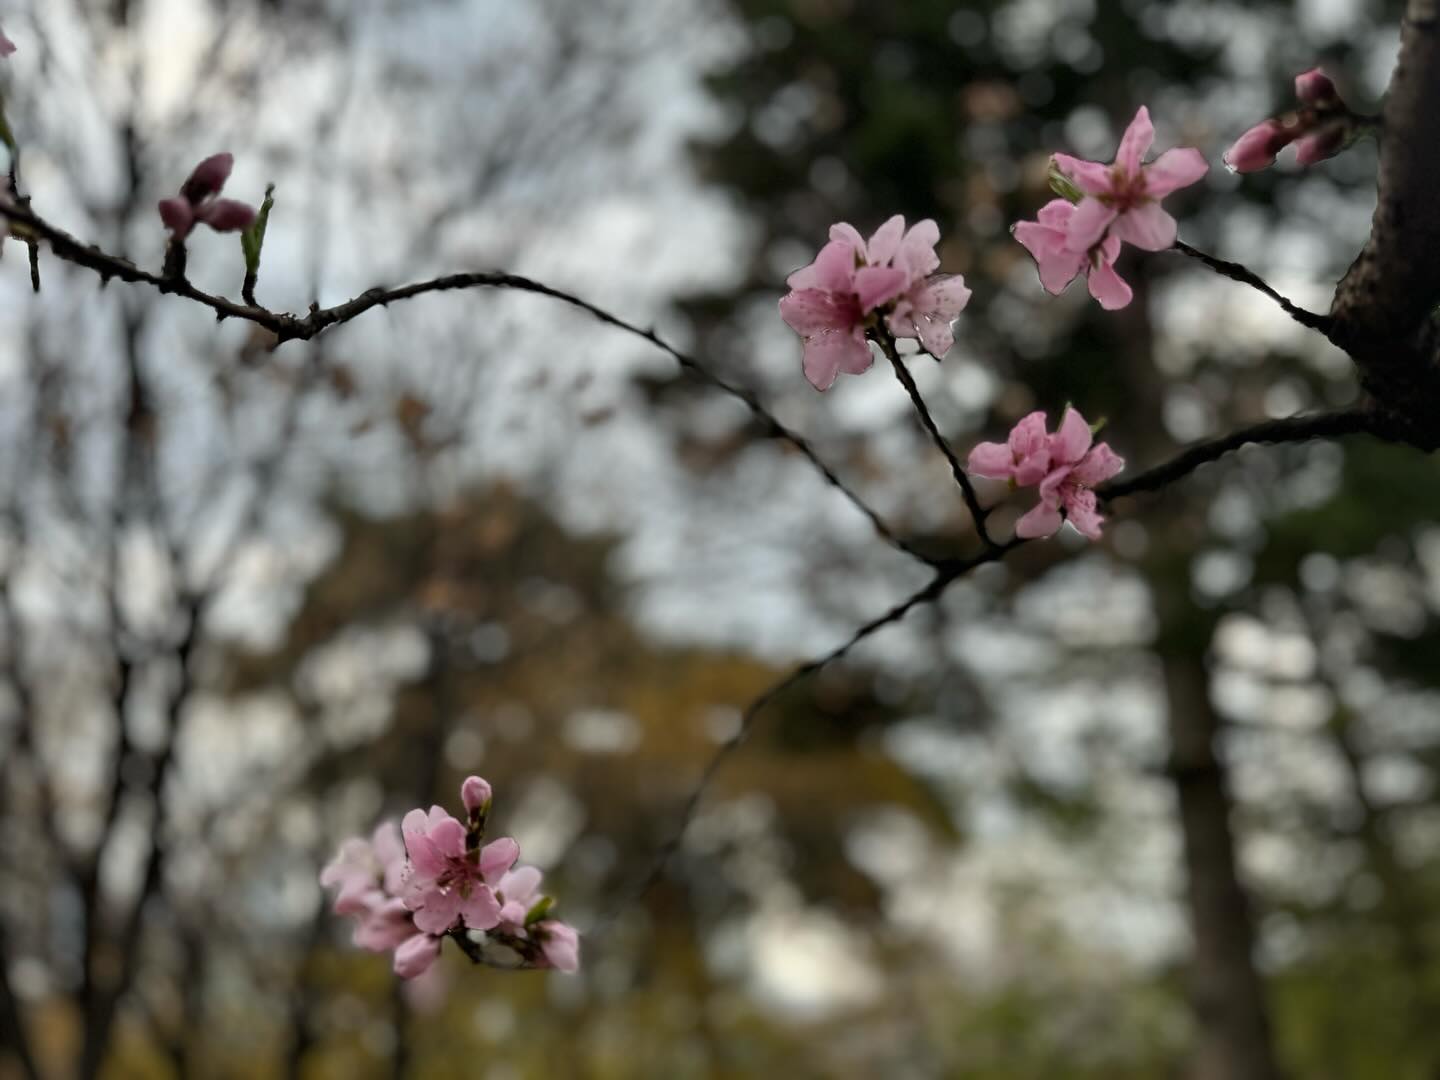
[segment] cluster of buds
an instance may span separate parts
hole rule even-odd
[[[438,806],[408,812],[397,829],[393,821],[380,825],[370,839],[349,838],[319,876],[322,886],[335,889],[332,911],[355,919],[354,944],[369,951],[393,953],[393,971],[408,980],[427,972],[438,957],[444,937],[466,935],[465,942],[475,945],[474,933],[484,934],[484,944],[503,947],[511,966],[576,971],[579,965],[579,936],[572,927],[549,916],[554,900],[540,893],[541,871],[518,864],[519,844],[507,836],[484,844],[484,831],[492,800],[491,786],[479,776],[470,776],[460,787],[467,818],[463,823]]]
[[[197,165],[182,186],[178,196],[161,200],[158,206],[161,219],[176,241],[183,241],[198,223],[203,223],[218,232],[239,231],[249,227],[255,219],[258,211],[247,203],[219,197],[233,169],[234,159],[230,153],[220,153],[207,158]]]
[[[804,341],[803,371],[816,390],[828,390],[840,373],[861,374],[870,367],[873,359],[867,335],[883,324],[893,337],[917,338],[923,348],[938,360],[954,345],[951,326],[972,295],[960,275],[931,277],[941,263],[934,250],[940,234],[935,222],[926,218],[906,231],[904,218],[898,214],[884,223],[867,242],[853,226],[842,222],[831,227],[829,241],[811,264],[788,277],[789,292],[780,302],[781,317]]]
[[[968,471],[982,477],[1008,480],[1012,487],[1039,486],[1040,503],[1019,519],[1014,530],[1019,537],[1042,538],[1053,535],[1067,519],[1086,538],[1098,541],[1103,520],[1092,488],[1122,471],[1125,462],[1105,443],[1094,443],[1094,429],[1074,407],[1067,407],[1058,430],[1047,434],[1047,418],[1043,411],[1032,412],[1017,423],[1005,443],[980,443],[969,453]]]
[[[1340,96],[1332,80],[1316,67],[1295,78],[1295,92],[1300,104],[1296,109],[1266,120],[1246,130],[1224,155],[1225,164],[1233,171],[1243,173],[1257,171],[1273,165],[1279,152],[1291,143],[1295,145],[1297,162],[1304,167],[1337,155],[1374,124],[1374,119],[1353,113]]]

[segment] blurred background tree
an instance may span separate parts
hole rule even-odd
[[[394,1076],[966,1076],[1432,1077],[1440,1066],[1433,905],[1440,512],[1429,458],[1360,442],[1249,450],[1156,497],[1123,501],[1102,546],[1062,540],[1021,550],[777,701],[718,775],[675,857],[642,896],[704,767],[756,693],[915,587],[917,572],[745,410],[590,324],[531,299],[467,294],[393,308],[310,345],[286,344],[46,261],[38,302],[20,257],[3,263],[4,680],[0,814],[0,1075]],[[894,211],[940,221],[943,265],[977,290],[948,359],[912,368],[945,433],[960,447],[1067,400],[1111,419],[1106,438],[1137,467],[1236,424],[1353,399],[1349,361],[1248,292],[1168,253],[1123,264],[1137,301],[1116,317],[1075,296],[1047,298],[1007,227],[1044,203],[1050,151],[1105,159],[1136,106],[1149,104],[1165,145],[1199,145],[1214,162],[1235,133],[1289,101],[1288,79],[1322,61],[1355,103],[1374,103],[1393,66],[1399,4],[860,0],[206,3],[17,4],[5,94],[37,206],[78,234],[157,265],[163,238],[153,207],[206,152],[236,152],[235,194],[278,182],[260,294],[290,311],[458,265],[501,265],[565,285],[681,339],[769,403],[901,530],[942,553],[968,550],[965,511],[899,387],[879,372],[814,395],[774,307],[786,274],[809,259],[835,219],[869,230]],[[452,804],[458,778],[478,769],[496,785],[497,813],[587,935],[579,977],[477,970],[448,952],[438,981],[408,993],[326,913],[314,876],[340,838],[431,800]],[[1177,201],[1185,240],[1247,264],[1314,309],[1361,245],[1373,205],[1374,155],[1368,145],[1313,170],[1212,177]],[[233,238],[201,238],[190,273],[225,293],[239,282]]]

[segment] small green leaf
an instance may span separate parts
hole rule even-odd
[[[553,897],[545,896],[529,909],[525,917],[525,926],[529,927],[545,918],[554,905]]]
[[[241,241],[245,259],[247,274],[257,274],[270,211],[274,203],[274,183],[267,186],[264,200],[254,221],[250,226],[241,232]]]
[[[1056,161],[1052,158],[1049,164],[1048,179],[1050,187],[1056,194],[1072,203],[1078,203],[1083,199],[1083,194],[1068,175],[1061,169]]]

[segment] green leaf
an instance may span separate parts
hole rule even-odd
[[[274,203],[274,183],[267,185],[264,201],[254,221],[250,226],[241,232],[240,237],[245,260],[247,278],[252,279],[258,274],[259,264],[270,211]]]
[[[525,917],[525,926],[529,927],[545,918],[554,905],[553,897],[545,896],[529,909]]]
[[[1059,166],[1052,157],[1049,164],[1048,179],[1050,188],[1059,196],[1072,203],[1078,203],[1083,199],[1083,194],[1068,175]]]

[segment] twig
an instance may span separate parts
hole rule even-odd
[[[660,337],[655,330],[642,328],[572,294],[519,275],[498,271],[457,273],[389,289],[373,288],[348,301],[325,309],[314,304],[305,317],[240,303],[201,290],[182,277],[166,277],[143,270],[127,260],[82,242],[24,209],[0,206],[0,214],[9,217],[18,235],[31,235],[46,240],[57,258],[94,271],[103,282],[112,279],[149,286],[164,294],[181,296],[211,309],[219,320],[236,317],[274,333],[278,342],[311,340],[329,328],[351,321],[369,310],[428,293],[483,288],[503,288],[546,296],[587,313],[598,321],[645,340],[706,383],[741,402],[774,435],[792,444],[831,486],[864,515],[878,535],[897,550],[930,566],[936,561],[894,532],[821,458],[806,439],[780,422],[750,391],[731,383]]]
[[[921,423],[948,463],[969,511],[977,533],[987,550],[993,550],[998,546],[988,533],[986,521],[989,511],[981,505],[973,485],[953,449],[939,430],[912,376],[900,358],[894,337],[883,326],[872,332],[872,337],[879,345],[891,364],[897,377],[913,403]]]
[[[1140,492],[1155,491],[1186,476],[1201,466],[1249,443],[1290,443],[1362,433],[1394,441],[1395,436],[1381,418],[1363,410],[1352,409],[1262,422],[1186,448],[1171,460],[1133,476],[1106,484],[1096,489],[1097,496],[1106,501]]]
[[[1324,335],[1330,340],[1333,323],[1329,316],[1311,312],[1298,306],[1282,295],[1256,274],[1241,264],[1221,259],[1201,251],[1178,239],[1174,245],[1174,249],[1201,262],[1219,274],[1238,282],[1253,287],[1274,301],[1297,322]]]

